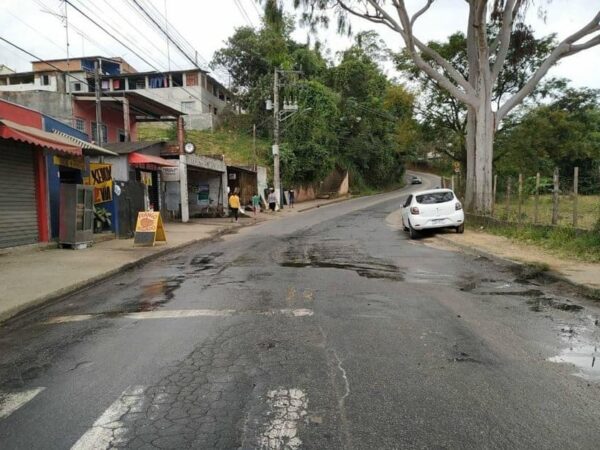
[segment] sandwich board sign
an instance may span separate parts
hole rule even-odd
[[[166,236],[161,216],[159,212],[149,211],[143,211],[138,213],[134,239],[134,245],[145,246],[154,246],[155,242],[166,242]]]

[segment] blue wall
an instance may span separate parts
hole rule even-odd
[[[60,184],[59,171],[59,166],[55,165],[53,160],[54,154],[49,152],[46,157],[47,170],[48,176],[49,207],[51,231],[51,238],[57,238],[59,233]],[[43,123],[44,131],[51,132],[56,130],[83,140],[90,142],[87,134],[83,133],[78,130],[63,123],[49,116],[43,115]],[[82,172],[81,178],[86,175]],[[85,166],[88,167],[87,160]]]

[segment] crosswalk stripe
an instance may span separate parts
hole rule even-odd
[[[103,413],[94,423],[71,448],[71,450],[98,450],[107,449],[119,444],[122,438],[123,426],[121,419],[127,412],[141,408],[144,397],[144,386],[132,386],[124,390],[117,400],[108,407]]]
[[[0,420],[8,417],[17,410],[30,401],[46,388],[40,387],[24,391],[12,393],[4,393],[0,392]]]
[[[238,311],[230,309],[218,310],[201,309],[185,310],[162,310],[137,312],[118,314],[107,313],[74,315],[64,316],[56,316],[49,319],[44,323],[49,324],[58,324],[91,320],[97,318],[110,318],[112,319],[121,318],[137,320],[154,319],[171,319],[201,317],[226,317],[235,315],[252,314],[271,316],[274,315],[281,315],[293,317],[300,317],[311,316],[315,313],[310,309],[301,308],[299,309],[284,309],[264,311],[260,312],[254,311]]]

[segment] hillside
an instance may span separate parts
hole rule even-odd
[[[253,142],[252,135],[224,129],[214,131],[206,130],[201,131],[195,130],[186,130],[186,141],[193,142],[197,148],[196,153],[204,155],[225,155],[226,163],[236,165],[249,165],[256,164],[268,167],[270,164],[269,155],[271,143],[265,139],[257,138],[256,143],[256,159],[253,153]],[[164,128],[149,124],[140,124],[138,127],[138,137],[140,141],[157,140],[175,140],[175,133],[172,128]]]

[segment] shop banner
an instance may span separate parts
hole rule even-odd
[[[140,176],[141,182],[147,186],[152,186],[152,172],[140,171]]]
[[[202,206],[207,206],[210,204],[209,197],[210,189],[209,185],[201,185],[198,187],[197,196],[197,205]]]
[[[84,158],[76,158],[63,156],[59,156],[55,155],[53,158],[53,163],[57,166],[61,166],[80,170],[84,170],[85,166]]]
[[[87,177],[86,184],[94,186],[94,204],[107,202],[112,200],[113,185],[112,174],[112,164],[90,163],[90,177]]]

